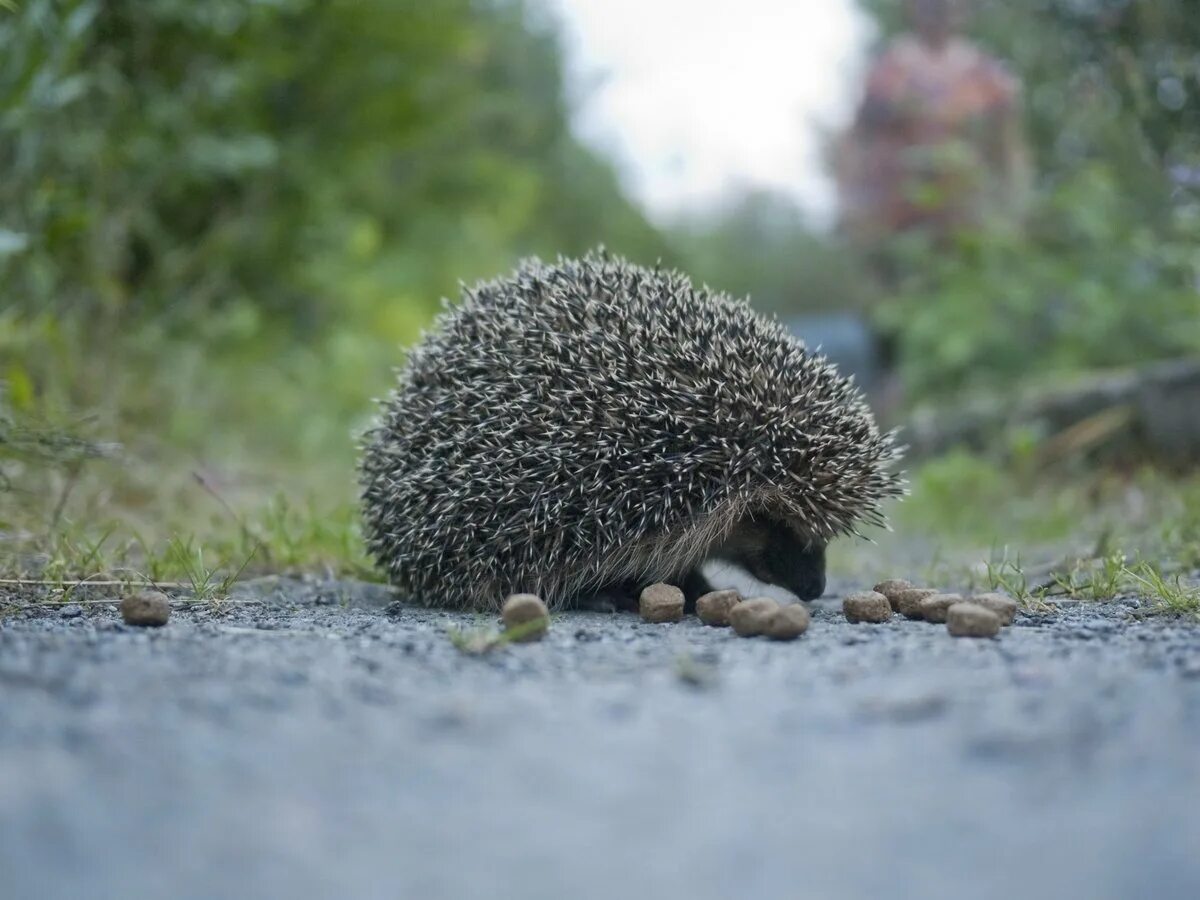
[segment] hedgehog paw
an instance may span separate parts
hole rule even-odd
[[[621,585],[602,589],[581,598],[575,603],[575,608],[580,611],[610,613],[625,612],[636,612],[638,607],[638,597],[636,589]]]
[[[685,598],[685,614],[691,614],[695,613],[697,601],[701,596],[710,592],[714,589],[712,585],[700,569],[696,568],[686,574],[681,585]]]

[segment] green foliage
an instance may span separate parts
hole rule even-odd
[[[0,19],[0,211],[0,275],[17,309],[117,315],[154,313],[190,327],[213,309],[235,306],[268,314],[307,334],[349,309],[369,316],[385,300],[421,306],[423,319],[460,277],[489,274],[524,252],[577,252],[601,239],[653,248],[656,233],[616,190],[613,172],[569,135],[556,34],[518,3],[419,3],[408,0],[210,0],[29,0]],[[412,338],[415,321],[388,319],[394,339]]]
[[[891,250],[904,274],[900,299],[881,313],[901,334],[906,378],[917,396],[941,397],[976,385],[1003,387],[1025,378],[1051,378],[1070,370],[1128,364],[1200,350],[1200,71],[1195,64],[1195,48],[1200,45],[1200,18],[1187,0],[1140,4],[1123,0],[1037,0],[1030,4],[974,0],[969,35],[1009,64],[1025,83],[1024,118],[1039,179],[1024,230],[987,227],[947,249],[901,239]],[[889,0],[864,0],[889,34],[901,28],[900,4]]]
[[[1200,588],[1185,583],[1180,573],[1165,574],[1160,567],[1148,562],[1142,562],[1126,571],[1126,576],[1138,592],[1152,599],[1159,611],[1181,615],[1195,616],[1200,615]]]
[[[0,318],[0,547],[3,569],[40,569],[47,554],[90,570],[98,562],[61,544],[66,534],[79,546],[116,517],[109,563],[180,573],[180,560],[162,553],[171,540],[204,542],[207,566],[235,567],[259,546],[253,566],[323,565],[361,573],[369,571],[353,522],[355,440],[402,354],[459,280],[494,275],[525,254],[577,253],[601,241],[639,256],[666,256],[664,240],[619,190],[614,170],[570,134],[557,33],[552,22],[522,0],[205,0],[24,0],[0,11]]]
[[[1195,52],[1200,43],[1200,23],[1191,0],[1031,0],[1017,5],[1006,0],[967,0],[969,35],[1006,61],[1026,84],[1026,122],[1042,170],[1051,177],[1092,159],[1115,161],[1126,176],[1138,171],[1143,176],[1131,194],[1162,198],[1164,163],[1200,164],[1200,74],[1195,65]],[[901,0],[859,0],[876,17],[885,36],[903,28]]]
[[[190,581],[214,597],[245,562],[249,571],[317,567],[370,578],[354,511],[354,443],[401,354],[457,282],[506,271],[521,254],[577,253],[601,242],[640,261],[682,265],[702,280],[776,310],[870,305],[874,299],[850,256],[778,197],[751,193],[707,217],[660,232],[622,195],[613,166],[571,136],[557,31],[533,0],[0,0],[0,482],[0,570],[67,583],[78,576]],[[1136,361],[1197,347],[1200,208],[1192,189],[1165,176],[1195,165],[1198,22],[1182,0],[1162,4],[1039,0],[1036,14],[995,0],[980,0],[977,31],[1023,75],[1041,190],[1026,231],[980,234],[949,254],[908,247],[911,276],[891,308],[907,337],[906,372],[925,395],[1087,366]],[[1088,507],[1076,490],[1041,497],[1042,485],[955,455],[920,472],[900,520],[914,530],[990,544],[1063,537]],[[1200,565],[1196,516],[1170,514],[1171,552]]]
[[[1121,366],[1200,351],[1200,300],[1196,280],[1200,272],[1200,219],[1181,209],[1168,221],[1156,226],[1139,217],[1108,164],[1092,162],[1043,195],[1025,231],[996,227],[961,236],[951,251],[898,241],[893,250],[906,274],[899,297],[881,309],[880,316],[903,334],[902,363],[908,383],[919,396],[940,398],[974,387],[997,388],[1033,376],[1044,378],[1082,369]]]
[[[906,529],[945,535],[948,541],[986,546],[1008,545],[1016,534],[1029,541],[1052,541],[1061,539],[1072,533],[1089,504],[1080,491],[1062,490],[1047,495],[1035,478],[1025,478],[989,460],[960,450],[927,462],[910,474],[911,498],[898,506],[894,513],[898,523]]]

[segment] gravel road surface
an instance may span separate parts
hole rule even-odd
[[[537,898],[1070,898],[1200,898],[1200,626],[1186,621],[1140,616],[1137,600],[1065,607],[1054,615],[1023,615],[996,640],[951,639],[943,627],[895,619],[886,625],[848,625],[835,599],[815,602],[810,632],[792,644],[750,640],[698,624],[648,625],[629,615],[563,614],[544,641],[473,656],[454,648],[446,628],[490,626],[493,620],[402,607],[381,587],[345,582],[266,578],[241,587],[238,605],[177,607],[165,629],[130,629],[106,602],[65,608],[28,606],[29,595],[0,596],[0,895],[6,898],[274,897]]]

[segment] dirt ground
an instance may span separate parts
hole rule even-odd
[[[227,608],[180,607],[162,630],[127,628],[107,602],[65,609],[29,606],[29,594],[0,596],[0,870],[5,898],[442,897],[583,898],[854,897],[1195,898],[1200,892],[1200,626],[1184,621],[1141,616],[1137,599],[1025,615],[995,640],[950,639],[943,627],[898,620],[882,626],[848,625],[834,596],[815,603],[813,627],[795,644],[748,640],[698,624],[648,625],[628,615],[561,614],[546,641],[471,657],[452,646],[446,628],[490,624],[490,620],[402,607],[382,588],[346,582],[270,579],[243,585]]]

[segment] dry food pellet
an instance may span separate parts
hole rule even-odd
[[[898,592],[890,598],[893,609],[909,619],[922,619],[920,604],[926,597],[939,593],[935,589],[912,588]]]
[[[684,593],[677,587],[663,583],[657,583],[646,588],[640,593],[639,604],[640,614],[643,620],[650,623],[681,622],[684,612]]]
[[[549,625],[549,612],[545,604],[538,596],[530,594],[514,594],[507,598],[502,607],[501,615],[506,632],[513,632],[511,639],[520,642],[539,641],[547,632]]]
[[[920,612],[925,620],[934,623],[940,624],[945,622],[948,609],[955,604],[963,602],[963,598],[960,594],[942,593],[936,593],[922,599],[919,605]]]
[[[846,597],[843,602],[843,610],[846,620],[852,623],[881,623],[889,621],[892,617],[893,611],[888,599],[881,591],[870,591],[852,594]]]
[[[740,593],[733,590],[721,590],[704,594],[697,600],[696,609],[697,615],[704,624],[712,626],[729,626],[729,614],[732,608],[741,601]]]
[[[170,603],[166,595],[161,592],[153,590],[144,590],[127,596],[122,599],[120,607],[124,622],[130,625],[156,627],[165,625],[169,621],[170,611]]]
[[[811,616],[808,609],[802,604],[797,603],[783,606],[769,615],[763,632],[768,638],[781,641],[788,641],[796,639],[806,631],[811,621]]]
[[[756,598],[743,601],[737,604],[730,610],[729,621],[736,633],[741,636],[746,637],[757,636],[764,632],[770,616],[780,608],[779,602],[769,598]]]
[[[947,612],[946,623],[949,633],[956,637],[994,637],[999,631],[1001,626],[999,617],[990,610],[972,603],[963,602],[951,606]]]
[[[872,590],[876,593],[882,594],[891,602],[894,595],[906,590],[912,589],[916,586],[909,581],[901,579],[887,579],[875,585]]]
[[[986,593],[972,598],[970,602],[990,610],[998,616],[1002,626],[1010,626],[1014,620],[1018,609],[1017,602],[1003,593]]]

